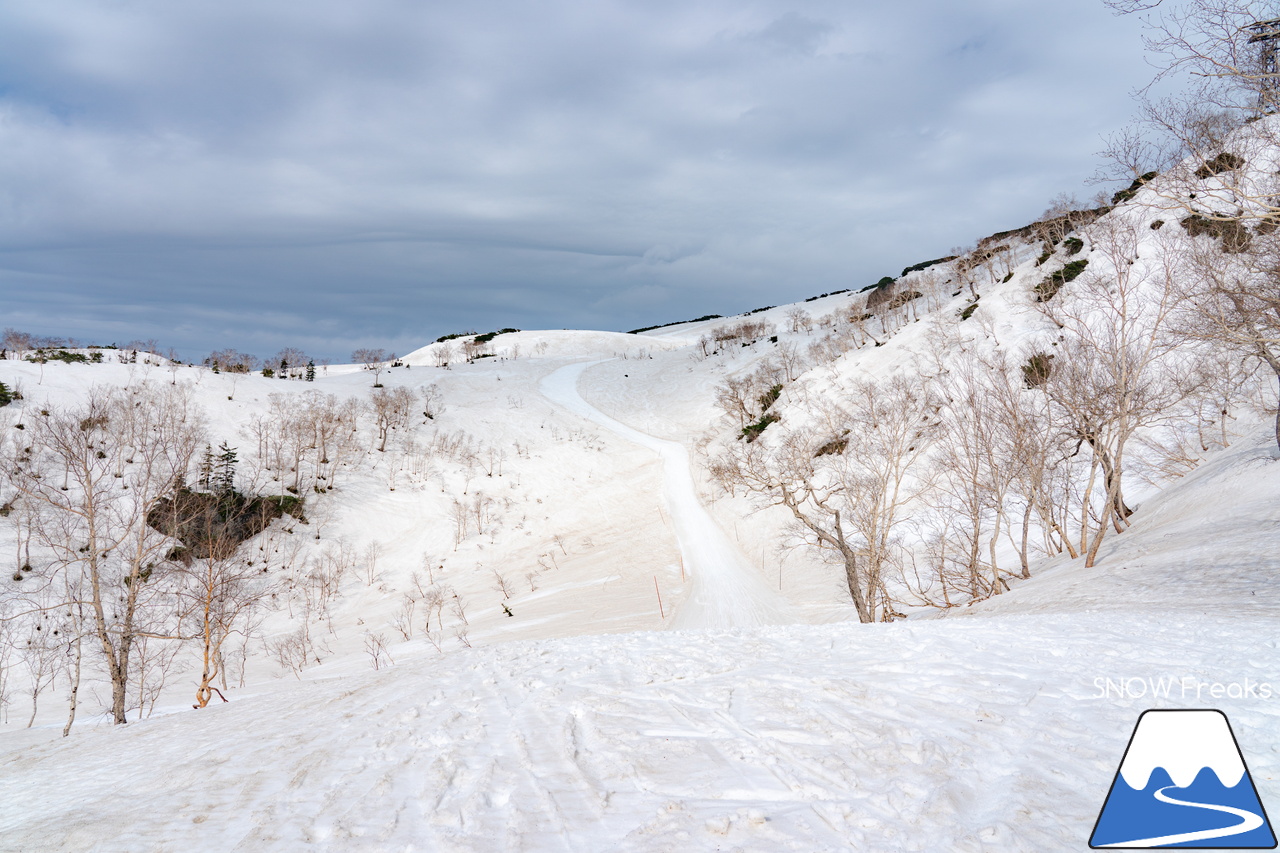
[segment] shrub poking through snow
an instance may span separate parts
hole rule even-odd
[[[89,358],[84,353],[70,352],[64,349],[49,351],[41,349],[28,356],[25,361],[43,363],[49,361],[61,361],[69,364],[76,363],[89,363]]]
[[[766,412],[760,420],[743,428],[741,433],[748,443],[754,442],[767,427],[771,424],[779,421],[780,417],[776,414],[771,412]]]
[[[242,542],[262,532],[275,519],[287,515],[305,521],[302,498],[290,495],[251,497],[234,492],[215,493],[199,492],[182,489],[172,496],[163,498],[148,513],[147,522],[149,526],[178,540],[184,546],[171,551],[173,559],[225,557]]]
[[[910,302],[923,296],[922,292],[916,291],[905,291],[898,294],[891,299],[887,306],[890,311],[903,306]]]
[[[1157,177],[1158,172],[1152,171],[1144,174],[1134,180],[1127,189],[1116,192],[1112,197],[1112,205],[1117,205],[1130,200],[1134,197],[1144,184]]]
[[[948,262],[956,259],[956,256],[947,256],[945,257],[926,261],[904,268],[902,274],[903,278],[913,272],[919,272],[932,266]]]
[[[1037,295],[1037,301],[1046,302],[1053,298],[1065,283],[1072,281],[1080,275],[1088,264],[1087,258],[1067,263],[1062,269],[1055,272],[1039,284],[1035,286],[1034,290]]]
[[[1221,241],[1223,253],[1239,253],[1248,248],[1252,240],[1252,235],[1239,219],[1213,219],[1193,214],[1180,221],[1189,236],[1196,237],[1208,235]]]
[[[815,458],[827,455],[837,455],[843,453],[847,446],[848,440],[846,436],[842,436],[833,439],[827,442],[816,449],[814,453]]]
[[[761,411],[765,413],[779,398],[783,388],[782,384],[775,384],[764,393],[759,396],[758,400],[761,406]]]
[[[1034,388],[1043,385],[1051,375],[1052,369],[1052,356],[1044,353],[1035,353],[1021,366],[1025,387]]]
[[[1244,159],[1238,155],[1231,152],[1222,152],[1198,168],[1195,173],[1197,178],[1204,179],[1229,171],[1233,171],[1239,169],[1245,165]]]

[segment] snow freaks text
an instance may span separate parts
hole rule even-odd
[[[1093,679],[1094,694],[1089,698],[1096,699],[1163,699],[1204,701],[1210,699],[1270,700],[1280,694],[1269,682],[1259,682],[1247,677],[1241,681],[1220,682],[1203,680],[1194,676],[1171,677],[1141,677],[1113,678],[1100,676]]]

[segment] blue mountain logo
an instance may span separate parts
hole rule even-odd
[[[1090,848],[1113,848],[1274,849],[1278,844],[1226,716],[1219,710],[1146,710],[1139,718],[1090,839]]]

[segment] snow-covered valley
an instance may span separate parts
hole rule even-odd
[[[508,332],[482,357],[442,366],[440,342],[406,356],[379,381],[428,407],[376,436],[367,410],[340,465],[300,444],[292,468],[267,463],[271,417],[368,398],[374,375],[354,365],[325,367],[312,384],[163,363],[71,363],[0,360],[0,380],[23,396],[0,411],[13,449],[36,430],[13,428],[77,403],[98,388],[170,390],[203,415],[205,441],[240,447],[239,490],[274,495],[305,471],[305,521],[284,517],[268,532],[284,583],[261,608],[220,685],[228,701],[191,709],[199,663],[180,645],[120,727],[112,724],[105,680],[87,673],[68,738],[65,671],[34,699],[14,644],[0,723],[0,851],[972,850],[1083,850],[1138,715],[1144,708],[1218,707],[1228,714],[1263,802],[1280,803],[1280,484],[1275,436],[1265,418],[1265,381],[1233,402],[1229,437],[1225,416],[1188,462],[1151,450],[1131,464],[1146,475],[1128,489],[1133,521],[1100,538],[1092,563],[1053,535],[1022,519],[1022,552],[1034,555],[1025,578],[1018,573],[1019,541],[1002,510],[982,541],[985,594],[966,601],[945,550],[930,581],[930,521],[946,511],[917,509],[892,542],[908,560],[884,581],[882,621],[860,623],[841,564],[797,535],[787,512],[713,474],[724,458],[762,446],[778,454],[810,424],[828,442],[805,460],[856,453],[843,432],[824,433],[822,401],[844,399],[863,377],[924,376],[970,352],[1024,360],[1045,326],[1030,307],[1040,245],[1014,237],[1005,243],[1003,267],[965,289],[951,279],[980,273],[956,263],[903,274],[900,300],[870,322],[869,295],[853,293],[630,335],[600,332]],[[754,412],[756,435],[723,408],[724,388],[767,367],[782,377]],[[22,526],[8,523],[0,550],[22,562]],[[18,564],[8,588],[28,595],[40,576]],[[1071,536],[1089,537],[1096,508],[1088,494]]]

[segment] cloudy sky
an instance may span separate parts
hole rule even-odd
[[[173,2],[169,0],[7,0],[0,8],[0,325],[100,342],[155,338],[190,358],[227,345],[266,356],[285,345],[342,361],[355,346],[382,345],[402,353],[448,332],[502,327],[627,329],[711,313],[728,314],[865,284],[997,230],[1025,224],[1062,190],[1087,198],[1103,135],[1122,126],[1133,111],[1129,90],[1148,79],[1135,20],[1114,18],[1099,0],[930,2],[663,0],[360,0]]]

